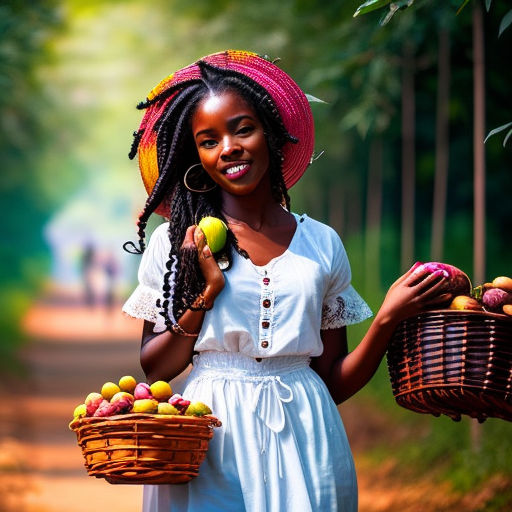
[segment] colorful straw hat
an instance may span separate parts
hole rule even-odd
[[[296,183],[310,164],[314,148],[314,127],[312,113],[306,96],[290,76],[274,64],[254,53],[243,51],[229,50],[204,57],[199,60],[219,68],[236,71],[250,78],[265,88],[274,101],[288,132],[297,139],[297,143],[287,142],[283,149],[283,178],[288,189]],[[153,129],[155,123],[172,99],[173,95],[149,106],[140,127],[143,132],[138,149],[140,170],[146,190],[150,193],[159,175],[157,159],[157,132]],[[149,102],[170,87],[186,81],[201,78],[200,67],[195,63],[177,71],[160,82],[149,94],[147,98]],[[155,211],[162,214],[161,207]]]

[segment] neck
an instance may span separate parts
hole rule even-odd
[[[276,223],[281,216],[285,212],[279,203],[276,202],[271,193],[270,180],[263,179],[255,190],[251,194],[240,196],[224,193],[223,198],[222,210],[228,221],[231,219],[245,223],[254,229],[259,230],[266,225],[271,225]]]

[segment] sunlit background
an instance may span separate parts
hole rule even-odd
[[[0,510],[54,511],[73,510],[139,510],[140,488],[93,483],[75,462],[52,467],[52,455],[81,458],[67,425],[74,407],[87,393],[130,370],[142,378],[137,359],[140,324],[120,315],[120,305],[134,286],[139,258],[122,251],[123,242],[136,239],[135,219],[144,204],[145,194],[136,163],[126,157],[142,114],[135,107],[159,80],[203,55],[230,48],[251,50],[277,59],[306,92],[324,101],[312,103],[316,126],[316,160],[291,192],[292,208],[332,225],[342,236],[352,264],[354,284],[375,310],[389,285],[415,261],[441,260],[458,266],[471,276],[475,285],[499,275],[511,275],[512,231],[512,139],[505,141],[507,129],[491,136],[485,145],[485,230],[475,247],[475,232],[474,149],[490,131],[512,121],[510,5],[506,2],[473,0],[456,14],[463,1],[417,1],[381,27],[387,8],[352,18],[361,1],[272,0],[246,1],[221,0],[31,1],[0,0],[0,195],[3,207],[0,279],[0,396],[17,399],[0,407],[4,427],[0,434]],[[340,409],[355,451],[361,490],[361,511],[504,510],[512,509],[512,428],[503,420],[488,420],[476,429],[467,418],[460,423],[416,415],[395,405],[384,362],[369,386]],[[474,141],[474,29],[479,18],[483,24],[485,117],[478,144]],[[104,497],[110,508],[90,503],[74,503],[73,493],[90,491]],[[357,343],[369,322],[348,331],[352,347]],[[39,453],[40,463],[31,466],[29,453]],[[51,429],[51,441],[42,442],[44,428]],[[60,420],[47,425],[42,419],[52,415]],[[83,366],[72,369],[71,360],[81,359]],[[48,383],[61,374],[62,386]],[[153,218],[147,232],[163,219]],[[129,504],[117,507],[121,494]],[[30,417],[30,429],[19,428]]]

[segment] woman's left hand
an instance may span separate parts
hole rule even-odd
[[[407,272],[394,282],[389,289],[382,305],[379,311],[379,316],[387,322],[395,324],[406,318],[422,312],[427,309],[431,309],[446,303],[452,298],[452,294],[447,291],[448,282],[442,270],[431,273],[422,265],[416,264]]]

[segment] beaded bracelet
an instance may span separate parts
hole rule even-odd
[[[188,308],[192,311],[207,311],[212,309],[213,307],[213,302],[212,305],[208,307],[206,304],[206,299],[203,294],[204,293],[200,293],[194,302],[195,303]]]
[[[190,337],[197,337],[199,333],[189,333],[182,328],[179,324],[180,323],[176,323],[171,325],[171,329],[173,333],[183,336]]]

